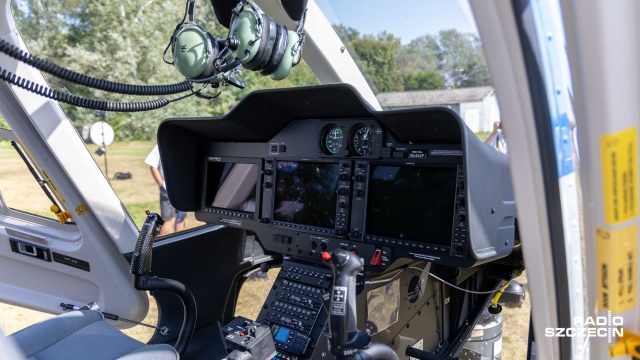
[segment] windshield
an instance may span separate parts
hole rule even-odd
[[[363,1],[318,0],[317,4],[334,27],[353,57],[355,57],[362,72],[366,74],[367,80],[376,93],[395,91],[450,89],[487,86],[491,84],[479,37],[469,5],[466,1],[428,0],[408,0],[396,2],[390,7],[388,2],[381,0]]]
[[[383,108],[438,105],[448,106],[459,113],[474,132],[489,132],[493,123],[499,120],[498,108],[477,31],[469,5],[466,0],[406,0],[395,2],[392,7],[384,0],[364,1],[317,0],[316,3],[344,43]],[[154,85],[176,83],[184,80],[175,68],[163,62],[163,55],[175,28],[183,20],[185,4],[184,0],[153,1],[125,0],[115,3],[109,0],[87,2],[78,0],[13,0],[12,10],[21,34],[32,53],[67,68],[97,78],[130,84]],[[277,81],[253,71],[244,70],[239,77],[246,85],[245,90],[227,86],[223,94],[211,101],[192,97],[149,113],[110,113],[110,124],[114,127],[116,140],[153,140],[158,123],[166,117],[222,115],[227,112],[247,94],[256,89],[320,84],[319,80],[303,60],[285,80]],[[50,86],[66,93],[89,98],[113,101],[140,101],[138,97],[100,92],[44,74]],[[220,25],[209,1],[196,2],[195,21],[219,40],[227,39],[228,29]],[[86,125],[97,121],[92,110],[63,105],[71,121],[79,131]],[[483,109],[463,105],[483,101]],[[420,93],[396,94],[410,91],[431,91]],[[217,91],[209,88],[208,95],[216,95]]]
[[[495,123],[500,121],[498,101],[492,85],[481,42],[468,2],[464,0],[457,1],[439,0],[407,0],[396,2],[391,6],[383,0],[363,1],[317,0],[317,4],[334,28],[365,78],[383,109],[391,109],[421,106],[446,106],[458,113],[470,129],[483,140],[487,139],[492,131]]]

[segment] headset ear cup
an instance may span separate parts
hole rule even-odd
[[[259,50],[262,45],[262,40],[265,36],[265,29],[266,25],[264,21],[264,17],[260,18],[262,22],[262,35],[258,34],[256,29],[258,21],[256,14],[250,7],[246,6],[238,15],[233,16],[230,29],[230,36],[234,37],[238,42],[236,57],[240,59],[243,64],[246,64],[251,61],[260,52]],[[236,12],[243,8],[242,3],[236,7]]]
[[[176,27],[176,28],[173,34],[172,34],[170,47],[171,49],[171,54],[172,58],[175,58],[175,53],[176,53],[175,49],[177,41],[176,42],[178,34],[180,33],[182,29],[184,24],[183,23]]]
[[[245,68],[249,70],[260,70],[260,65],[264,62],[266,62],[270,56],[275,38],[276,29],[275,22],[270,19],[270,18],[263,14],[262,16],[263,22],[263,28],[262,32],[261,43],[256,54],[253,59],[245,64]],[[267,51],[269,56],[269,57],[266,57]],[[269,46],[270,41],[271,45]]]
[[[296,32],[289,30],[287,34],[287,43],[285,51],[282,59],[275,70],[271,75],[272,80],[281,80],[285,78],[292,72],[294,65],[300,60],[301,50],[297,44],[300,38],[300,37]]]
[[[174,40],[173,51],[174,65],[181,74],[187,78],[192,79],[207,76],[213,71],[213,60],[217,54],[217,48],[215,40],[206,30],[195,24],[191,23],[184,25],[178,32]]]
[[[261,71],[266,67],[270,60],[274,51],[278,36],[278,30],[279,26],[273,19],[269,17],[269,26],[270,28],[268,40],[260,63],[257,68],[253,69],[256,71]]]
[[[287,47],[287,41],[288,37],[287,30],[286,26],[278,24],[277,27],[277,34],[272,53],[270,58],[264,69],[261,73],[263,75],[269,75],[274,72],[281,61],[283,57]]]
[[[215,59],[218,55],[219,51],[216,39],[208,32],[206,32],[208,40],[207,46],[209,49],[207,60],[207,68],[201,77],[208,77],[212,75],[215,71],[214,62]]]

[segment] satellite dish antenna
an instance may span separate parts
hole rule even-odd
[[[114,141],[115,135],[113,128],[107,123],[103,121],[99,121],[90,126],[89,133],[89,137],[92,143],[99,145],[108,146]]]

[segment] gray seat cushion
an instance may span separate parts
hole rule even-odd
[[[172,346],[162,344],[154,345],[147,345],[127,336],[113,326],[104,321],[102,314],[96,311],[73,311],[36,324],[17,332],[10,336],[22,351],[28,360],[84,360],[88,359],[97,360],[176,360],[180,357]]]

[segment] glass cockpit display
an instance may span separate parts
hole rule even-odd
[[[450,245],[452,232],[456,184],[456,168],[392,166],[378,165],[371,165],[365,232],[370,235],[446,246]]]
[[[257,164],[233,162],[227,162],[209,161],[207,166],[206,189],[206,206],[216,208],[246,212],[255,213],[256,209],[256,188],[259,172],[259,168]]]
[[[277,161],[276,176],[277,181],[274,204],[274,220],[309,226],[327,228],[335,228],[338,176],[340,167],[338,163],[328,163],[293,161]]]

